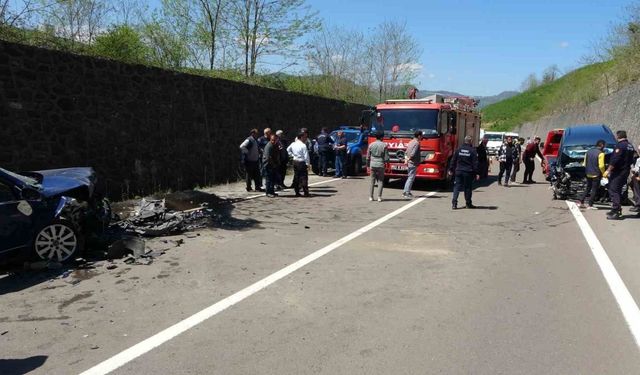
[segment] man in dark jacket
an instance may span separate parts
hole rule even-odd
[[[501,147],[498,152],[498,158],[500,165],[500,171],[498,177],[498,184],[502,186],[502,179],[504,175],[504,186],[508,187],[512,169],[514,163],[518,157],[517,153],[517,149],[513,143],[513,140],[511,136],[507,136],[505,142]]]
[[[332,146],[334,142],[328,133],[328,129],[325,127],[321,129],[321,133],[317,136],[316,140],[319,156],[319,176],[328,176],[328,161],[332,154]]]
[[[603,150],[605,146],[605,140],[598,140],[595,147],[589,150],[585,156],[584,164],[587,181],[586,189],[580,199],[580,205],[584,208],[584,202],[587,196],[589,197],[587,209],[596,209],[593,205],[595,199],[600,188],[600,182],[605,171],[605,154]]]
[[[279,130],[275,133],[278,137],[278,149],[280,152],[280,164],[279,173],[280,181],[278,182],[279,188],[286,188],[285,182],[285,178],[288,166],[289,156],[287,150],[289,145],[289,141],[284,137],[284,132],[281,130]]]
[[[543,170],[546,162],[545,159],[540,150],[540,146],[541,138],[537,136],[534,137],[534,141],[527,144],[523,153],[522,154],[522,158],[525,165],[525,169],[523,181],[523,184],[532,184],[536,183],[532,178],[533,174],[535,170],[535,162],[534,160],[537,155],[542,161]]]
[[[478,172],[478,155],[475,149],[472,145],[472,136],[466,136],[463,144],[454,154],[451,161],[449,175],[455,176],[454,188],[453,192],[452,205],[453,210],[457,209],[458,197],[461,190],[464,190],[466,207],[472,209],[476,207],[472,204],[472,197],[473,181],[479,177]]]
[[[616,132],[617,143],[611,156],[610,163],[603,177],[609,177],[609,193],[612,203],[612,209],[607,214],[607,219],[612,220],[618,220],[622,219],[621,203],[623,188],[628,179],[633,162],[634,148],[632,144],[628,142],[626,131],[621,130]]]
[[[488,141],[488,138],[484,137],[481,142],[476,149],[478,156],[478,172],[480,179],[487,178],[488,174],[489,166],[489,159],[487,150],[486,145]]]
[[[280,156],[280,151],[278,148],[278,136],[274,134],[270,136],[270,140],[265,146],[263,153],[263,158],[264,174],[266,178],[266,197],[276,197],[277,195],[274,189],[279,180]]]

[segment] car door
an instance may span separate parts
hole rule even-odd
[[[0,181],[0,256],[22,248],[28,245],[31,237],[32,215],[32,209],[28,202],[22,200],[18,200],[13,189],[6,183]]]

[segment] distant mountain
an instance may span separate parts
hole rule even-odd
[[[422,98],[435,94],[440,94],[446,96],[466,96],[464,95],[459,93],[443,90],[434,91],[430,90],[419,90],[417,96],[419,99]]]
[[[520,94],[519,92],[513,91],[505,91],[497,95],[491,96],[480,96],[474,97],[480,102],[478,107],[483,108],[489,105],[493,104]]]

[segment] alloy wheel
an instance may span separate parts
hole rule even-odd
[[[62,262],[70,258],[76,251],[78,247],[78,239],[74,230],[65,224],[57,223],[46,226],[40,231],[36,237],[34,246],[36,252],[39,257],[45,260],[50,260]]]

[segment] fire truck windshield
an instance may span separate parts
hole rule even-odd
[[[435,109],[388,109],[384,110],[380,110],[375,119],[377,129],[384,129],[385,135],[390,136],[403,136],[412,135],[417,130],[422,130],[425,137],[438,136],[438,117],[439,111]]]

